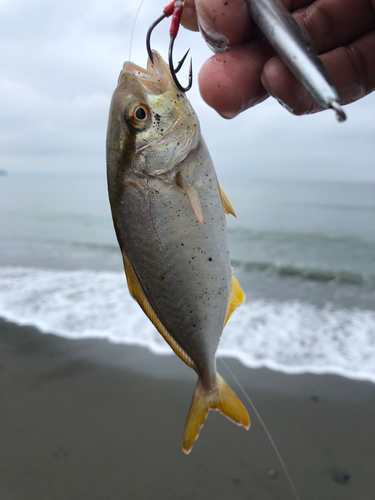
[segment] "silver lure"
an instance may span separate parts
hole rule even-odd
[[[345,120],[346,116],[338,102],[339,97],[320,59],[314,50],[306,36],[291,14],[279,0],[246,0],[252,18],[268,40],[284,63],[320,105],[324,107],[333,109],[336,113],[337,120],[341,122]]]

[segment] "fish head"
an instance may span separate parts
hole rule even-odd
[[[168,66],[157,52],[153,51],[153,65],[149,59],[146,70],[130,62],[124,63],[112,100],[109,118],[107,137],[107,162],[109,170],[119,168],[119,160],[123,169],[130,168],[138,175],[146,176],[169,175],[176,167],[199,144],[200,132],[199,122],[194,111],[184,93],[178,89],[173,80]]]

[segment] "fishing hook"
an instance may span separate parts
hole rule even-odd
[[[187,87],[183,87],[180,83],[176,75],[181,68],[187,56],[190,48],[185,54],[174,69],[173,62],[173,52],[174,42],[178,32],[183,9],[183,1],[179,0],[173,0],[168,6],[164,8],[163,14],[149,27],[146,37],[146,44],[148,55],[152,64],[154,64],[151,46],[151,34],[154,29],[163,19],[172,15],[172,19],[170,31],[170,40],[168,54],[169,65],[171,74],[175,84],[182,92],[186,92],[192,88],[192,61],[190,58],[189,77],[189,81]]]

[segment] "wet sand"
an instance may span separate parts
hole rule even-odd
[[[185,456],[181,450],[182,434],[196,380],[196,375],[175,356],[163,357],[154,355],[142,348],[111,344],[104,340],[71,340],[40,332],[31,327],[0,321],[0,500],[159,500],[212,499],[291,500],[293,494],[273,450],[253,412],[249,408],[252,424],[248,432],[234,425],[216,412],[211,412],[190,456]],[[264,369],[251,371],[234,360],[226,360],[253,400],[266,423],[286,463],[301,500],[375,500],[375,384],[326,375],[287,375]],[[219,360],[217,368],[243,401],[242,394]]]

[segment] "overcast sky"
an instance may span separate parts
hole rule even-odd
[[[105,140],[109,103],[123,62],[129,59],[131,32],[140,1],[118,0],[66,0],[59,2],[48,0],[0,0],[1,65],[0,69],[1,167],[12,173],[85,173],[97,175],[105,172]],[[375,182],[375,93],[357,103],[345,107],[349,120],[339,125],[331,111],[305,117],[293,117],[274,100],[270,99],[230,121],[224,120],[200,99],[197,81],[194,86],[188,95],[200,119],[203,132],[220,177],[289,178]],[[146,63],[145,37],[148,26],[161,14],[166,2],[145,0],[139,14],[133,37],[131,60],[143,67]],[[192,33],[182,29],[175,44],[176,60],[191,46],[195,75],[210,53],[199,33]],[[169,37],[169,21],[164,21],[153,34],[153,45],[166,59]]]

